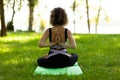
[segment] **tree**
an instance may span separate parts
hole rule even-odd
[[[13,26],[14,22],[14,17],[16,12],[15,7],[17,6],[18,9],[16,10],[20,10],[21,9],[21,5],[23,0],[7,0],[6,2],[8,7],[10,5],[11,8],[12,6],[12,15],[11,19],[8,23],[7,26],[7,30],[13,31],[14,29],[14,24]],[[18,3],[18,5],[15,4]]]
[[[97,33],[97,28],[99,21],[100,14],[101,10],[101,0],[100,0],[100,4],[98,10],[96,21],[95,26],[95,33]]]
[[[7,30],[13,31],[14,29],[13,21],[15,13],[15,0],[13,0],[12,5],[12,15],[11,22],[10,20],[7,24]],[[11,0],[8,0],[8,2],[9,4]]]
[[[33,14],[35,5],[38,3],[38,0],[28,0],[29,4],[28,3],[29,9],[29,31],[32,31],[33,21]]]
[[[4,1],[2,0],[0,0],[0,10],[1,22],[1,35],[0,36],[6,36],[7,35],[6,32],[5,20],[4,11]]]
[[[73,22],[74,26],[74,34],[75,32],[75,11],[76,5],[76,1],[74,0],[73,5],[73,10],[74,18]]]
[[[90,26],[89,13],[89,7],[88,0],[86,0],[86,4],[87,14],[87,19],[88,29],[89,34],[90,32]]]
[[[74,28],[74,34],[75,32],[75,26],[76,22],[75,17],[76,8],[80,5],[79,4],[76,0],[74,0],[72,6],[70,7],[73,11],[74,18],[73,22]]]
[[[98,3],[95,7],[94,4],[90,5],[89,3],[89,9],[91,9],[91,11],[96,12],[93,14],[95,14],[92,18],[91,16],[90,23],[90,24],[95,23],[95,33],[97,33],[97,30],[100,19],[101,13],[103,12],[105,16],[104,20],[107,22],[108,20],[109,22],[109,18],[105,11],[102,7],[102,0],[100,0],[98,1],[99,5]]]

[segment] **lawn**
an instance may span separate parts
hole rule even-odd
[[[0,37],[0,80],[120,80],[120,34],[74,34],[77,44],[77,48],[75,49],[68,49],[68,52],[75,53],[77,53],[79,56],[78,64],[80,65],[83,71],[83,75],[73,76],[61,75],[57,76],[49,75],[38,75],[34,76],[33,74],[37,64],[36,59],[48,52],[49,48],[39,48],[38,45],[39,40],[41,36],[41,34],[39,34],[32,32],[18,32],[12,33],[14,32],[7,32],[8,36],[6,37]]]

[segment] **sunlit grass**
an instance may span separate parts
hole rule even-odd
[[[27,41],[33,39],[34,39],[39,36],[36,36],[36,33],[32,33],[28,32],[29,33],[21,32],[16,33],[18,34],[12,32],[10,33],[14,33],[12,34],[11,35],[9,32],[7,37],[0,38],[0,41],[6,42],[15,41],[22,41],[20,42]]]
[[[105,35],[101,34],[75,34],[74,36],[76,40],[77,44],[77,48],[75,49],[68,49],[68,52],[73,53],[75,53],[79,55],[79,58],[78,63],[81,67],[83,71],[83,75],[77,76],[69,76],[65,75],[55,76],[50,75],[42,76],[44,75],[33,76],[34,71],[37,65],[37,64],[36,60],[41,56],[42,56],[48,52],[49,48],[39,48],[38,45],[39,40],[41,36],[41,34],[37,34],[32,32],[17,32],[15,33],[11,32],[6,33],[8,34],[7,37],[0,37],[0,80],[63,80],[61,79],[66,80],[119,80],[120,78],[120,34],[108,35],[110,34]]]

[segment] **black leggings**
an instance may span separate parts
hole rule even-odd
[[[38,65],[43,67],[50,68],[61,68],[65,67],[72,66],[76,63],[78,59],[78,55],[74,54],[70,54],[72,55],[70,57],[63,55],[65,56],[61,55],[57,55],[49,59],[44,57],[39,58],[37,61]]]

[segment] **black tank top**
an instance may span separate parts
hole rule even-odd
[[[54,53],[67,53],[67,51],[65,47],[58,45],[53,45],[55,46],[50,46],[50,49],[49,54]],[[52,30],[53,29],[49,28],[49,41],[52,42]],[[67,40],[67,29],[65,27],[65,44]]]
[[[53,29],[49,28],[49,40],[51,43],[52,39],[52,30]],[[67,40],[67,29],[65,27],[65,43]]]

